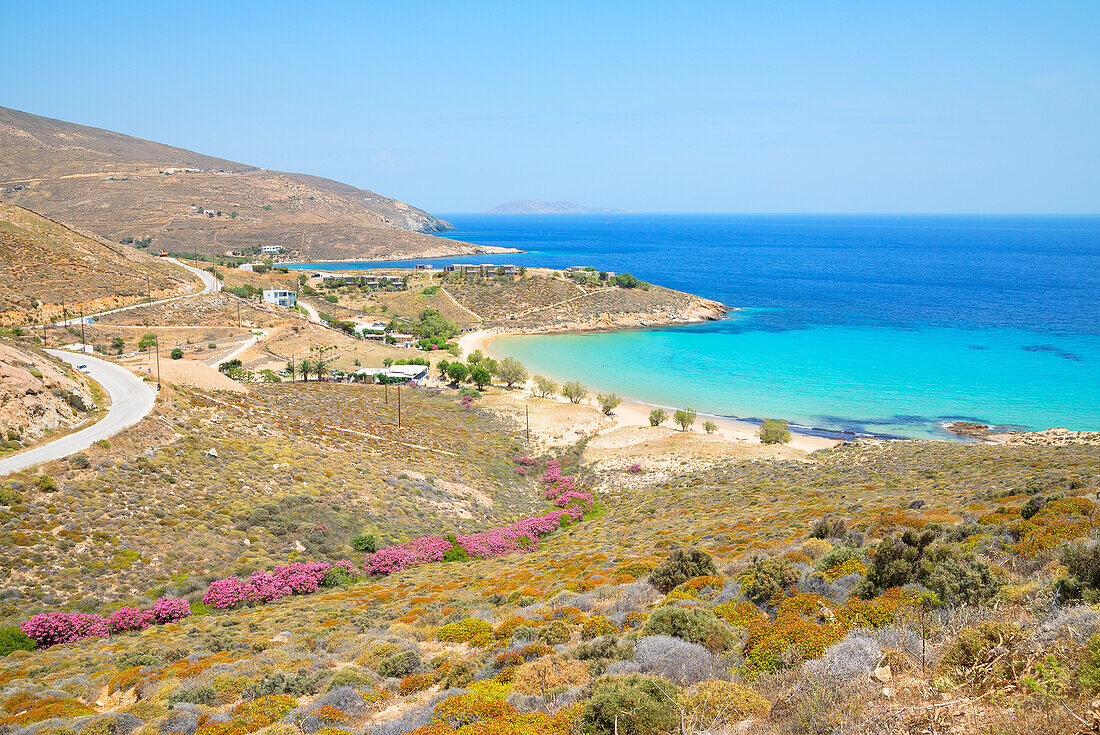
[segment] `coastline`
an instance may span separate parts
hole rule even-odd
[[[487,255],[516,254],[529,252],[517,248],[483,245],[466,244],[464,247],[422,251],[415,256],[401,259],[405,260],[421,260],[438,259],[450,257],[467,257],[475,255]],[[361,256],[354,258],[342,258],[318,260],[281,260],[275,265],[299,268],[307,268],[316,267],[322,270],[321,265],[335,263],[361,263],[376,262],[382,264],[390,261],[384,260],[372,261]],[[371,267],[384,268],[394,268],[398,266],[377,265]],[[458,243],[463,242],[446,238],[439,238],[448,242]]]
[[[713,436],[743,444],[761,444],[757,435],[758,426],[751,422],[708,413],[697,409],[697,419],[695,424],[688,433],[703,434],[702,422],[708,420],[716,424],[718,429]],[[676,408],[646,402],[623,395],[622,401],[610,418],[614,423],[613,428],[600,431],[601,434],[624,427],[650,427],[648,417],[651,410],[659,407],[668,410],[670,415]],[[474,351],[479,350],[498,359],[500,355],[493,355],[488,345],[497,337],[521,334],[497,329],[486,329],[468,333],[459,338],[458,343],[464,358]],[[840,444],[843,440],[802,433],[791,427],[792,440],[786,446],[807,453],[832,448]],[[589,390],[584,402],[595,410],[597,393]],[[532,380],[528,380],[519,390],[534,397]],[[569,402],[560,396],[540,399],[565,404]]]

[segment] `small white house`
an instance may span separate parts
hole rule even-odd
[[[265,245],[261,247],[261,253],[266,254],[274,254],[283,251],[283,247],[279,245]]]
[[[240,270],[250,272],[254,272],[253,264],[249,263],[239,264],[238,269]]]
[[[296,291],[272,289],[265,289],[263,292],[263,302],[291,308],[296,307],[297,295]]]

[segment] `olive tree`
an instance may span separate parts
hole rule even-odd
[[[567,398],[572,404],[579,404],[583,400],[587,393],[587,388],[578,381],[570,381],[563,384],[561,391],[563,396]]]
[[[557,392],[558,388],[557,384],[545,377],[540,375],[534,376],[536,394],[542,397],[552,396]]]
[[[681,430],[685,431],[696,422],[697,415],[695,411],[691,409],[680,409],[675,412],[674,417],[675,423],[681,426]]]
[[[604,414],[610,416],[615,408],[621,404],[622,399],[618,395],[613,393],[605,394],[600,393],[597,397],[601,410]]]
[[[501,360],[497,368],[497,375],[506,385],[509,389],[517,383],[522,383],[527,379],[528,373],[525,367],[517,360],[513,358],[506,358]]]
[[[654,427],[658,426],[668,418],[668,414],[664,409],[656,408],[651,411],[649,415],[649,424]]]

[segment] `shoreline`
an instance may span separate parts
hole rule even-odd
[[[496,246],[484,246],[478,245],[465,252],[443,252],[436,254],[422,254],[400,259],[400,261],[435,260],[453,257],[466,257],[481,255],[519,254],[530,252],[516,248]],[[347,258],[299,261],[293,260],[276,261],[275,266],[281,266],[302,268],[319,267],[323,264],[338,263],[372,263],[379,264],[396,262],[392,260],[360,258]],[[387,268],[397,268],[400,266],[384,265],[373,265],[368,267]]]
[[[702,421],[712,421],[719,427],[714,435],[733,442],[759,445],[758,425],[752,422],[697,410],[697,421],[686,433],[702,434]],[[650,427],[648,416],[653,408],[663,408],[669,412],[669,421],[675,408],[647,402],[623,395],[622,402],[609,418],[615,423],[614,427],[601,433],[624,427]],[[525,336],[521,334],[490,329],[471,332],[460,337],[458,343],[464,359],[473,351],[478,350],[497,359],[490,351],[489,344],[498,336]],[[809,453],[838,446],[844,439],[819,436],[798,431],[796,427],[791,427],[792,440],[785,446]],[[584,403],[596,410],[596,392],[588,391]],[[519,390],[534,397],[533,381],[529,379]],[[559,395],[542,399],[559,403],[569,403]],[[665,420],[664,428],[671,428]]]

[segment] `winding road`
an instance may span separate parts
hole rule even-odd
[[[87,448],[97,441],[108,438],[122,430],[141,421],[153,408],[156,393],[154,388],[123,367],[90,355],[50,349],[48,353],[74,366],[86,365],[89,376],[101,385],[109,395],[112,403],[105,417],[90,426],[30,450],[0,460],[0,476],[44,462],[62,458]]]

